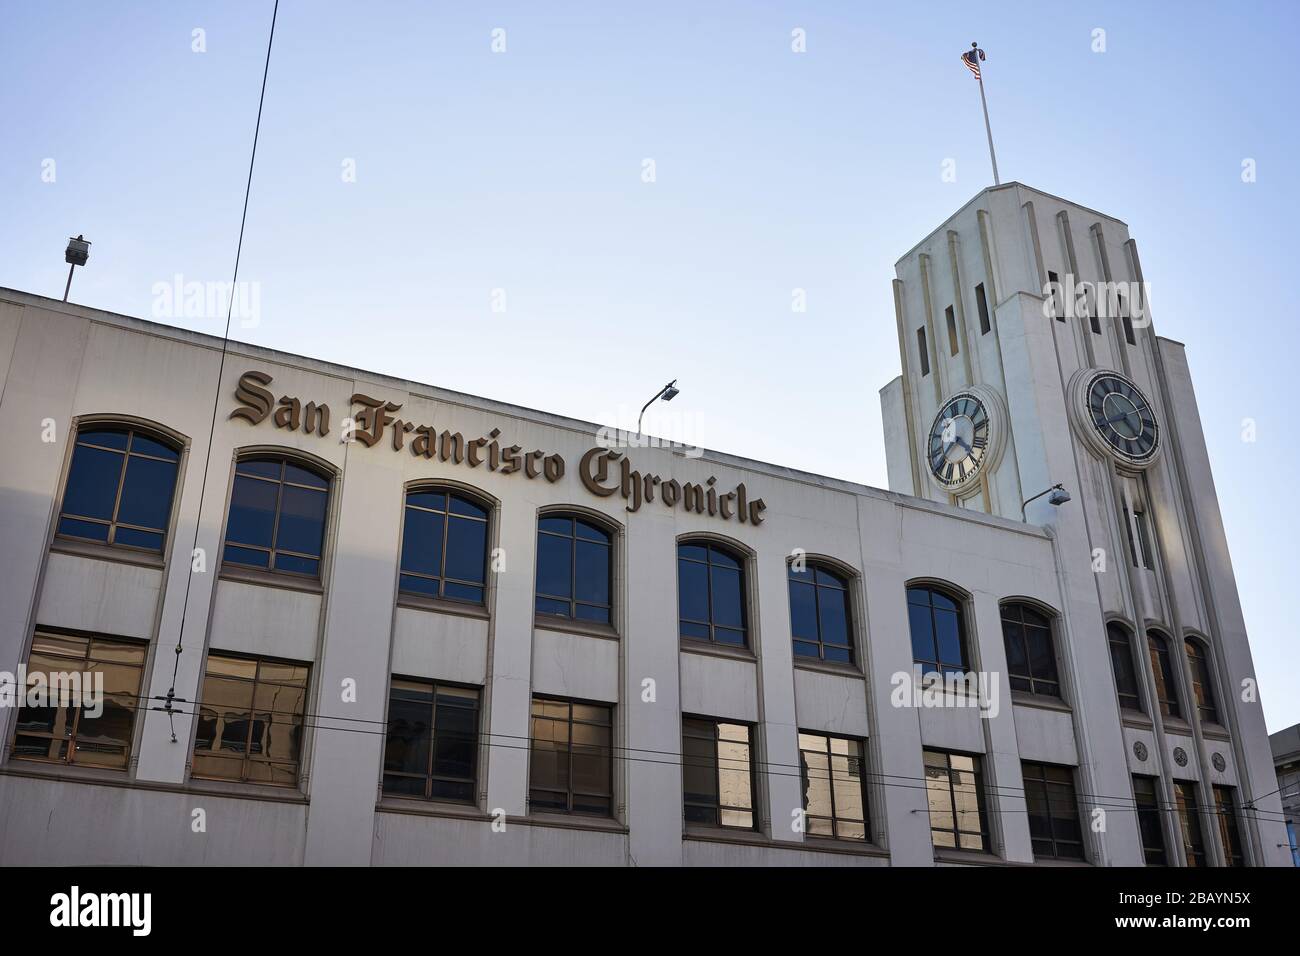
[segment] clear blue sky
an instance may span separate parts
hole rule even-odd
[[[1283,483],[1300,469],[1293,417],[1295,220],[1300,207],[1294,50],[1300,17],[1295,4],[1123,3],[484,3],[480,4],[281,2],[241,274],[261,287],[261,323],[237,338],[591,420],[614,421],[675,376],[684,391],[670,409],[686,418],[659,428],[718,449],[883,486],[886,479],[877,390],[899,371],[890,286],[894,261],[990,180],[976,86],[957,58],[973,39],[987,50],[986,77],[1002,174],[1123,218],[1140,244],[1159,333],[1187,343],[1271,730],[1300,721],[1292,565],[1300,528]],[[80,2],[6,4],[0,14],[0,285],[60,297],[66,237],[82,232],[94,242],[90,263],[74,280],[73,301],[149,318],[155,282],[229,281],[272,2]],[[179,319],[173,323],[220,334],[219,319]],[[807,290],[808,313],[791,315],[791,289]],[[1257,160],[1258,182],[1241,183],[1242,158]],[[807,54],[790,52],[793,28],[807,30]],[[943,159],[957,160],[957,182],[941,182]],[[504,28],[507,53],[491,52],[492,29]],[[1257,420],[1257,442],[1241,441],[1241,421]],[[507,312],[491,311],[492,289],[505,289]],[[193,29],[206,30],[206,53],[191,52]],[[1092,30],[1106,29],[1106,53],[1092,52]],[[641,182],[644,158],[655,160],[657,182]],[[356,183],[343,183],[343,160],[356,160]],[[43,160],[55,160],[55,182],[42,181]]]

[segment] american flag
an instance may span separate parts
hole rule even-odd
[[[961,58],[966,67],[970,70],[978,81],[981,77],[979,61],[987,59],[983,49],[974,48],[962,54]]]

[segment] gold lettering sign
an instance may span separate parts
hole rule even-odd
[[[347,435],[369,448],[381,443],[388,432],[393,451],[408,449],[413,456],[477,468],[483,464],[491,471],[507,475],[521,470],[527,479],[541,478],[552,484],[564,478],[566,467],[562,455],[537,450],[525,451],[518,445],[501,446],[500,429],[494,428],[485,436],[467,440],[463,434],[417,424],[398,417],[403,405],[355,392],[349,401],[360,409],[345,423]],[[579,476],[584,489],[601,498],[619,494],[630,514],[656,499],[669,510],[681,506],[684,511],[757,525],[763,522],[766,505],[761,498],[750,499],[744,482],[727,492],[720,492],[712,475],[701,486],[634,471],[630,459],[620,452],[597,446],[586,452],[580,462]],[[254,369],[241,375],[234,392],[239,405],[228,415],[256,425],[270,417],[276,427],[324,437],[330,433],[330,408],[324,403],[308,402],[304,405],[297,397],[282,396],[277,400],[271,390],[272,376]],[[617,474],[611,474],[611,465],[617,465]]]

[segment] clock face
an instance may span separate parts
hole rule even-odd
[[[972,481],[981,469],[989,449],[990,429],[990,416],[984,403],[972,394],[964,393],[951,398],[939,411],[929,432],[927,448],[927,460],[934,477],[942,486],[954,492]]]
[[[1116,373],[1100,373],[1090,382],[1086,394],[1087,411],[1092,424],[1106,444],[1120,457],[1130,462],[1141,463],[1150,460],[1157,450],[1159,435],[1154,413],[1147,398],[1132,382]]]

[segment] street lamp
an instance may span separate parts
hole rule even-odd
[[[78,266],[84,266],[88,259],[90,242],[85,240],[81,234],[74,238],[70,238],[65,253],[65,262],[70,264],[69,274],[63,298],[63,302],[67,301],[74,270]]]
[[[678,395],[680,390],[675,387],[676,378],[665,386],[643,406],[638,418],[638,429],[637,431],[638,437],[641,433],[641,423],[646,410],[657,400],[661,398],[665,401],[670,401]]]
[[[1070,501],[1072,496],[1064,489],[1063,484],[1058,483],[1022,502],[1022,520],[1025,520],[1025,509],[1028,504],[1044,496],[1048,496],[1048,504],[1058,507]]]

